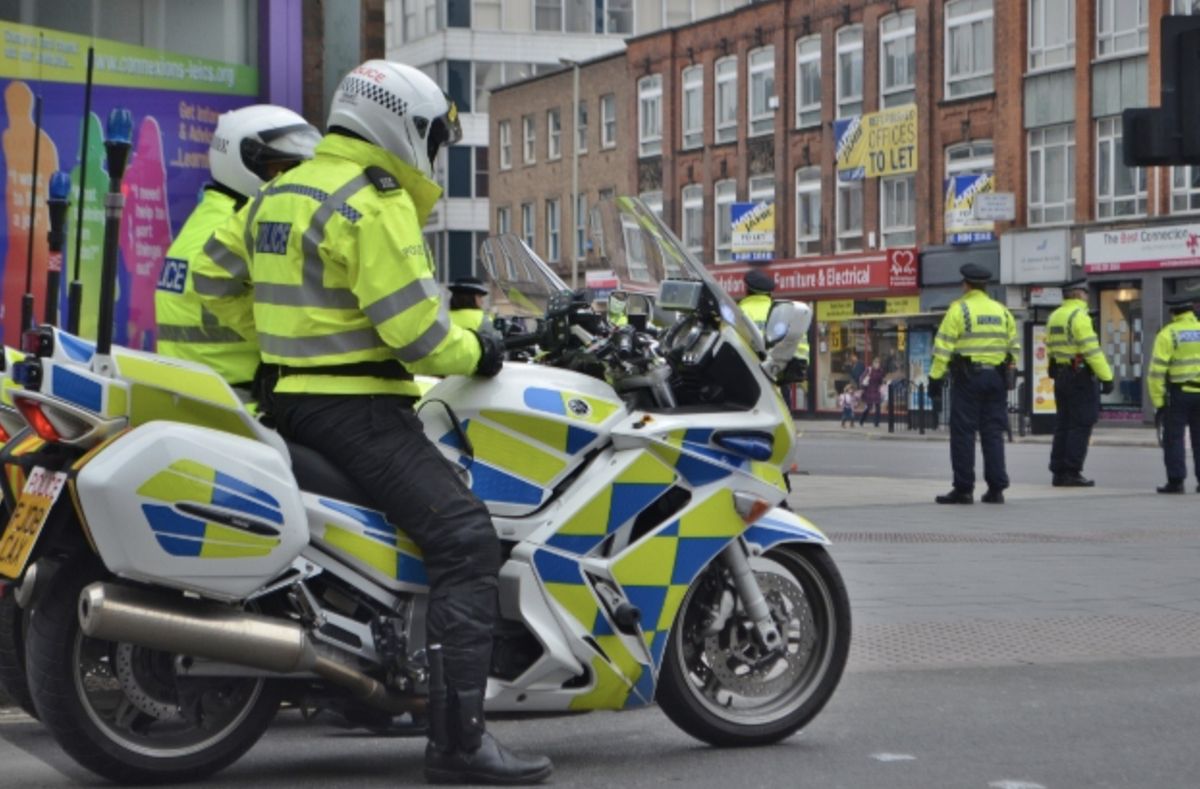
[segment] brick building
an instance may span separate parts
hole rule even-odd
[[[1001,282],[994,292],[1029,320],[1031,342],[1049,295],[1041,288],[1083,268],[1094,281],[1101,336],[1120,381],[1103,406],[1108,417],[1140,418],[1149,411],[1142,397],[1142,366],[1163,316],[1163,297],[1200,289],[1200,168],[1125,168],[1121,159],[1121,110],[1158,101],[1159,20],[1166,13],[1200,13],[1198,0],[866,0],[778,0],[628,40],[623,64],[627,82],[618,114],[632,130],[618,145],[629,192],[645,197],[732,293],[749,263],[734,260],[733,213],[741,203],[774,204],[774,248],[765,264],[786,295],[816,302],[814,406],[831,407],[838,388],[848,381],[849,352],[885,358],[895,378],[923,378],[930,330],[957,290],[957,267],[968,260],[992,267]],[[912,152],[897,157],[898,145],[864,146],[895,164],[881,177],[857,176],[839,149],[883,110],[906,113]],[[534,114],[536,132],[546,134],[538,82],[569,104],[570,73],[515,87],[503,95],[515,152],[522,142],[519,118]],[[980,191],[1013,195],[1012,221],[976,220],[972,208]],[[536,185],[568,183],[538,163],[525,168],[523,200],[540,205]],[[581,172],[581,182],[594,194],[598,184]],[[1031,368],[1031,388],[1044,383]],[[583,93],[594,93],[583,70]],[[908,263],[920,259],[919,279]],[[619,180],[605,167],[606,183]]]

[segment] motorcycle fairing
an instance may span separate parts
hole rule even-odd
[[[824,545],[831,544],[829,538],[816,526],[796,513],[777,507],[755,522],[743,535],[744,539],[759,552],[764,552],[779,544],[789,542],[803,542]]]
[[[347,503],[305,494],[304,498],[310,531],[314,542],[367,576],[376,583],[389,590],[428,593],[429,582],[420,549],[402,530],[388,523],[382,512]]]

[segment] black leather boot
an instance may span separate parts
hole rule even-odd
[[[939,504],[973,504],[973,492],[959,488],[955,488],[946,494],[937,496],[934,501]]]
[[[433,698],[430,707],[431,739],[426,748],[425,761],[425,775],[428,782],[436,784],[526,785],[539,783],[549,777],[553,769],[550,759],[543,756],[532,756],[514,753],[503,746],[485,730],[483,710],[483,694],[481,690],[452,691],[454,698],[453,709],[448,721],[450,725],[449,749],[446,742],[435,740],[437,729]]]
[[[1170,479],[1166,485],[1156,488],[1157,492],[1161,494],[1181,494],[1185,492],[1183,479]]]

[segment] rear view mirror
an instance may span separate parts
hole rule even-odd
[[[812,319],[812,310],[808,305],[800,302],[777,301],[772,306],[765,325],[764,338],[768,350],[764,368],[773,379],[781,372],[794,357],[797,348],[806,335]]]

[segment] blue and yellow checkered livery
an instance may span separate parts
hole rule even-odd
[[[350,518],[354,524],[326,522],[322,533],[318,533],[319,540],[344,556],[389,580],[401,581],[419,586],[428,586],[429,582],[421,551],[411,539],[397,528],[388,523],[383,513],[334,500],[320,499],[319,503],[330,510]]]
[[[137,490],[138,495],[150,500],[140,506],[160,546],[168,555],[209,559],[233,559],[267,556],[280,543],[278,526],[283,525],[283,516],[279,502],[267,492],[198,462],[180,459],[147,479]],[[229,514],[229,523],[215,523],[198,515],[196,508],[187,508],[187,504],[197,505],[205,511]]]

